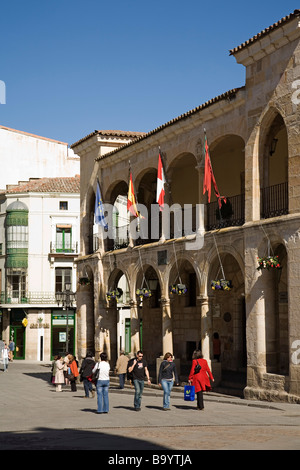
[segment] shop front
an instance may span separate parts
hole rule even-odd
[[[71,309],[69,310],[53,310],[52,315],[51,328],[52,332],[51,339],[51,359],[58,355],[64,356],[67,352],[71,354],[75,355],[75,310]]]

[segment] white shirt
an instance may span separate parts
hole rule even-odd
[[[94,373],[97,369],[98,367],[100,370],[98,380],[109,380],[109,376],[110,366],[108,362],[104,361],[101,361],[95,365],[92,372]]]

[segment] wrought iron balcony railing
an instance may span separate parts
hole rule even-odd
[[[12,290],[14,291],[2,291],[0,301],[3,304],[53,304],[57,305],[55,294],[54,292],[22,292]]]
[[[226,203],[221,210],[219,210],[218,201],[207,204],[207,217],[206,230],[208,231],[226,227],[236,226],[240,226],[244,224],[245,220],[245,198],[243,193],[239,195],[233,196],[228,197]]]
[[[264,188],[261,189],[261,218],[268,218],[275,217],[287,214],[289,210],[288,205],[288,181],[280,184],[275,185]]]

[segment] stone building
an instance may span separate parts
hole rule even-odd
[[[190,365],[192,351],[200,345],[205,358],[209,360],[214,374],[219,379],[228,371],[242,371],[245,375],[244,396],[259,399],[300,401],[300,369],[299,360],[300,214],[300,136],[299,129],[300,107],[300,10],[290,14],[229,52],[246,70],[245,86],[224,93],[146,134],[98,131],[70,146],[81,159],[81,236],[82,256],[77,260],[79,276],[87,275],[92,281],[89,285],[80,287],[77,294],[78,322],[78,354],[83,357],[89,348],[97,353],[107,349],[112,366],[117,358],[120,330],[120,311],[126,303],[127,310],[125,338],[131,353],[142,347],[150,364],[154,365],[158,357],[170,350],[180,362],[181,372]],[[102,229],[98,247],[92,244],[96,185],[99,179],[104,203],[114,206],[116,200],[127,198],[130,167],[137,199],[146,215],[144,219],[123,220],[122,224],[113,216],[109,219],[115,228],[110,239]],[[205,154],[204,149],[205,135],[208,141],[211,162],[220,195],[227,199],[220,211],[214,195],[209,203],[203,189]],[[165,178],[165,203],[172,207],[169,224],[163,225],[164,211],[158,211],[156,202],[157,168],[159,150],[164,164]],[[258,258],[266,258],[278,256],[280,267],[258,270]],[[221,340],[221,361],[213,360],[213,333],[218,333]],[[212,282],[221,279],[231,280],[231,289],[212,289]],[[170,293],[170,285],[184,284],[188,291],[183,295]],[[123,301],[106,297],[120,286],[123,282]],[[128,227],[127,241],[118,239],[118,229]],[[151,297],[139,297],[136,290],[143,288],[151,290]]]

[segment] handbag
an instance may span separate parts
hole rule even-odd
[[[96,370],[92,375],[91,380],[94,383],[96,383],[98,379],[100,371],[100,366],[98,363],[98,366]]]
[[[184,400],[187,401],[194,401],[195,399],[195,387],[192,385],[185,385],[184,388]]]
[[[194,375],[200,372],[201,368],[201,366],[198,362],[197,360],[197,363],[194,369]]]
[[[75,379],[75,377],[73,373],[69,373],[67,376],[67,379],[71,381]]]

